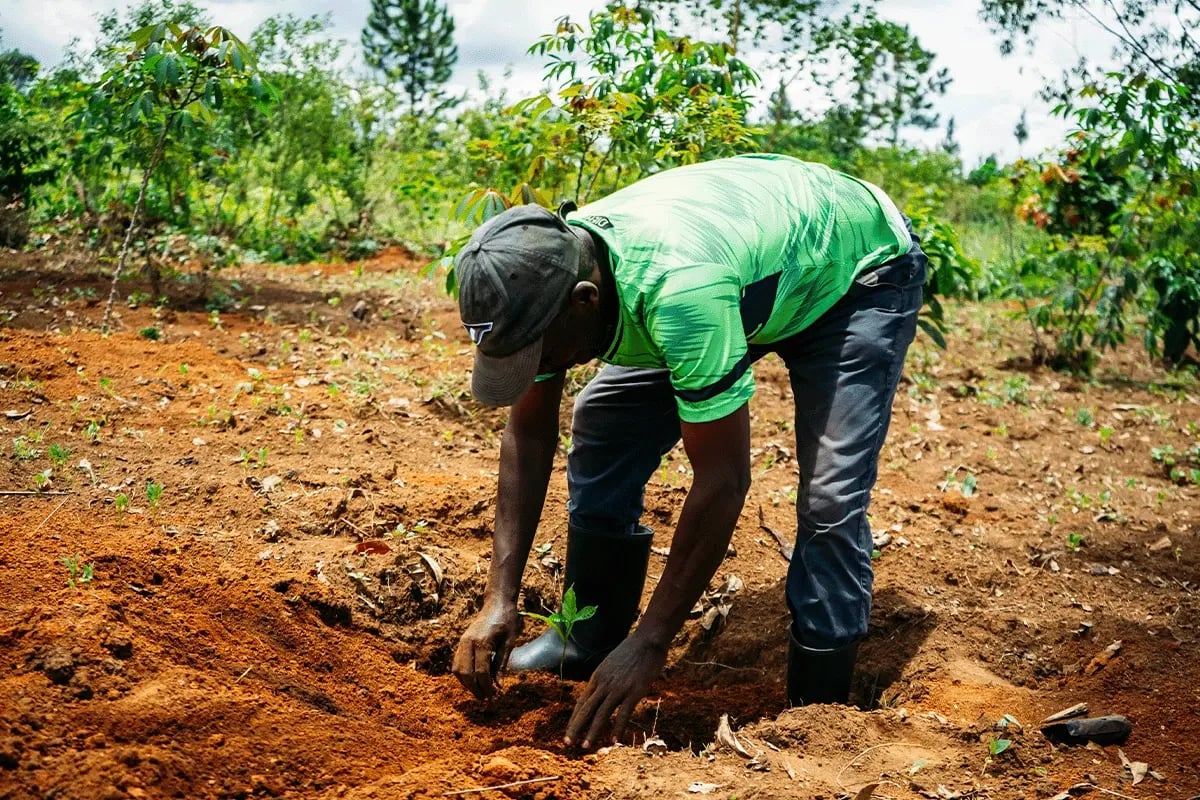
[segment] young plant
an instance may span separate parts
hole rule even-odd
[[[14,458],[19,461],[26,461],[35,459],[40,455],[40,451],[30,446],[26,436],[18,436],[12,440]]]
[[[530,617],[540,621],[556,632],[563,646],[560,658],[560,680],[564,669],[567,645],[573,633],[574,626],[578,623],[592,618],[597,610],[597,606],[593,605],[586,606],[581,609],[577,608],[577,599],[572,585],[566,589],[562,601],[561,608],[549,615],[543,615],[531,612],[520,612],[524,616]]]
[[[42,491],[46,490],[50,487],[52,480],[53,472],[52,468],[48,468],[34,475],[34,482],[37,490]]]
[[[68,571],[67,585],[72,588],[77,588],[81,585],[91,582],[94,576],[94,562],[82,563],[80,554],[70,557],[64,557],[59,560]]]
[[[120,514],[124,514],[129,508],[130,502],[128,496],[123,492],[117,494],[114,499],[114,506]]]
[[[56,443],[49,446],[48,455],[56,467],[63,467],[71,452],[70,448],[65,447]]]
[[[146,494],[147,500],[151,508],[157,508],[161,499],[164,489],[163,484],[152,481],[148,481],[146,487]]]

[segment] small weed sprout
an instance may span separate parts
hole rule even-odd
[[[63,467],[71,454],[70,449],[56,443],[50,446],[48,452],[49,457],[56,467]]]
[[[151,508],[157,508],[163,495],[164,487],[162,483],[152,481],[148,481],[146,485],[146,494],[147,500]]]
[[[161,332],[157,327],[149,326],[139,330],[139,337],[152,341],[159,341],[161,337]]]
[[[85,438],[94,444],[98,442],[100,429],[103,423],[103,421],[92,419],[89,420],[84,432]]]
[[[130,503],[128,496],[123,492],[117,494],[114,498],[114,506],[119,513],[123,514],[128,511]]]
[[[557,634],[562,644],[562,650],[560,658],[560,680],[562,677],[568,643],[573,633],[574,626],[578,623],[592,618],[597,610],[597,606],[593,605],[577,608],[577,601],[573,585],[566,589],[562,601],[561,608],[549,615],[542,615],[530,612],[521,612],[522,615],[536,619],[548,626]]]
[[[1078,408],[1075,414],[1075,421],[1081,426],[1090,428],[1095,424],[1094,414],[1091,409],[1085,408]]]
[[[90,583],[94,577],[94,562],[82,563],[82,557],[77,553],[74,557],[64,557],[59,559],[68,572],[67,585],[72,588],[78,588],[83,584]]]
[[[35,459],[40,455],[40,451],[30,446],[27,436],[18,436],[12,440],[14,456],[18,461],[27,461]]]
[[[1080,549],[1086,545],[1085,539],[1081,533],[1073,532],[1067,535],[1066,545],[1068,550],[1073,553],[1077,553]]]
[[[943,482],[939,483],[939,489],[944,492],[957,488],[963,496],[968,498],[974,496],[977,490],[977,480],[975,476],[969,472],[960,480],[957,474],[965,468],[959,466],[948,472]]]
[[[52,480],[53,472],[52,468],[48,468],[34,475],[34,482],[35,486],[38,491],[44,491],[50,487]]]

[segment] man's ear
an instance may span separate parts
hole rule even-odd
[[[578,281],[571,292],[571,303],[576,304],[593,305],[599,303],[599,290],[596,284],[590,281]]]

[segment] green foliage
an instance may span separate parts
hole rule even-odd
[[[148,481],[146,485],[146,494],[147,500],[151,508],[157,508],[161,500],[164,491],[164,487],[162,483],[152,481]]]
[[[48,451],[48,455],[54,465],[60,468],[65,465],[66,460],[70,457],[71,453],[70,448],[55,443],[50,445]]]
[[[745,121],[751,98],[747,90],[757,82],[757,75],[723,46],[673,35],[660,28],[649,11],[616,6],[591,14],[587,28],[563,17],[554,33],[543,36],[529,51],[545,58],[547,83],[559,83],[557,91],[518,101],[504,116],[466,144],[480,181],[459,201],[453,216],[463,224],[476,224],[513,205],[533,203],[549,206],[556,199],[569,198],[581,204],[662,169],[755,149],[754,130]],[[447,269],[447,291],[456,289],[451,260],[467,239],[466,235],[451,243],[441,264]]]
[[[938,125],[938,115],[933,112],[933,97],[944,94],[951,81],[946,69],[934,69],[935,54],[925,49],[908,27],[879,17],[873,7],[856,4],[844,18],[822,31],[818,38],[836,61],[840,55],[847,65],[847,74],[841,76],[836,84],[850,86],[850,98],[837,107],[828,118],[834,125],[834,152],[850,152],[873,134],[883,134],[892,147],[899,146],[901,129],[906,126],[928,129]]]
[[[16,50],[0,53],[0,247],[19,247],[25,244],[28,235],[27,208],[30,190],[49,181],[54,173],[44,164],[49,150],[47,131],[27,93],[28,88],[38,74],[39,66],[35,59]]]
[[[253,66],[253,59],[246,45],[227,29],[217,26],[203,29],[168,20],[154,22],[131,33],[124,57],[103,74],[79,118],[86,138],[120,149],[128,148],[141,172],[140,185],[117,261],[101,330],[107,330],[118,281],[128,255],[134,231],[138,228],[152,178],[161,164],[179,158],[178,174],[191,176],[187,167],[207,146],[227,95],[246,94],[262,102],[268,94]],[[147,275],[151,283],[151,296],[159,297],[159,274],[155,260],[147,260]],[[169,158],[168,143],[175,145]]]
[[[1189,484],[1200,485],[1200,444],[1193,444],[1182,452],[1177,451],[1172,445],[1151,448],[1151,457],[1154,462],[1160,465],[1167,477],[1175,483],[1182,485]]]
[[[73,556],[62,557],[60,561],[67,570],[67,585],[72,588],[78,588],[84,584],[90,583],[94,578],[95,562],[83,563],[81,555],[77,554]]]
[[[454,104],[454,100],[446,102],[441,88],[449,79],[457,59],[457,49],[454,43],[454,19],[445,6],[436,0],[371,0],[371,10],[361,36],[365,59],[368,65],[382,73],[390,81],[399,85],[406,98],[409,114],[415,116],[419,106],[423,105],[435,112]]]
[[[554,631],[562,643],[562,660],[565,660],[567,644],[570,640],[576,624],[587,620],[593,617],[597,610],[597,606],[593,605],[577,608],[577,600],[573,586],[569,586],[564,593],[560,609],[549,615],[543,615],[531,612],[521,612],[521,614],[540,621]]]
[[[1017,210],[1019,216],[1049,234],[1044,247],[1025,256],[1023,274],[1049,274],[1058,278],[1051,297],[1029,309],[1032,324],[1054,333],[1054,350],[1033,357],[1059,368],[1089,373],[1102,353],[1126,341],[1131,316],[1146,311],[1144,342],[1149,352],[1177,364],[1190,345],[1200,347],[1200,257],[1194,245],[1200,203],[1195,194],[1197,129],[1184,114],[1192,94],[1187,87],[1136,75],[1113,74],[1083,90],[1077,103],[1059,106],[1059,113],[1072,117],[1078,125],[1060,159],[1043,164],[1031,193]]]

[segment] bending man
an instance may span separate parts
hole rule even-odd
[[[575,588],[579,605],[598,605],[596,617],[577,626],[566,657],[565,675],[589,682],[568,724],[567,742],[594,748],[611,716],[617,737],[665,663],[670,643],[723,560],[751,481],[749,401],[754,392],[753,362],[771,352],[784,359],[794,394],[798,471],[797,542],[785,584],[791,618],[786,692],[790,703],[847,702],[858,643],[867,631],[872,592],[871,537],[866,512],[905,354],[913,338],[927,264],[903,216],[881,189],[825,167],[775,155],[752,155],[677,168],[652,176],[577,211],[570,203],[555,214],[533,205],[512,208],[481,225],[457,259],[460,315],[476,346],[471,391],[482,403],[513,406],[502,440],[493,553],[483,607],[461,639],[452,666],[457,677],[480,698],[492,694],[501,670],[559,669],[561,646],[554,631],[513,650],[521,627],[517,604],[523,570],[539,522],[557,441],[564,369],[598,358],[607,364],[576,399],[567,469],[569,526],[565,584]],[[663,457],[681,439],[695,475],[671,542],[671,556],[635,630],[652,533],[640,524],[645,485]]]

